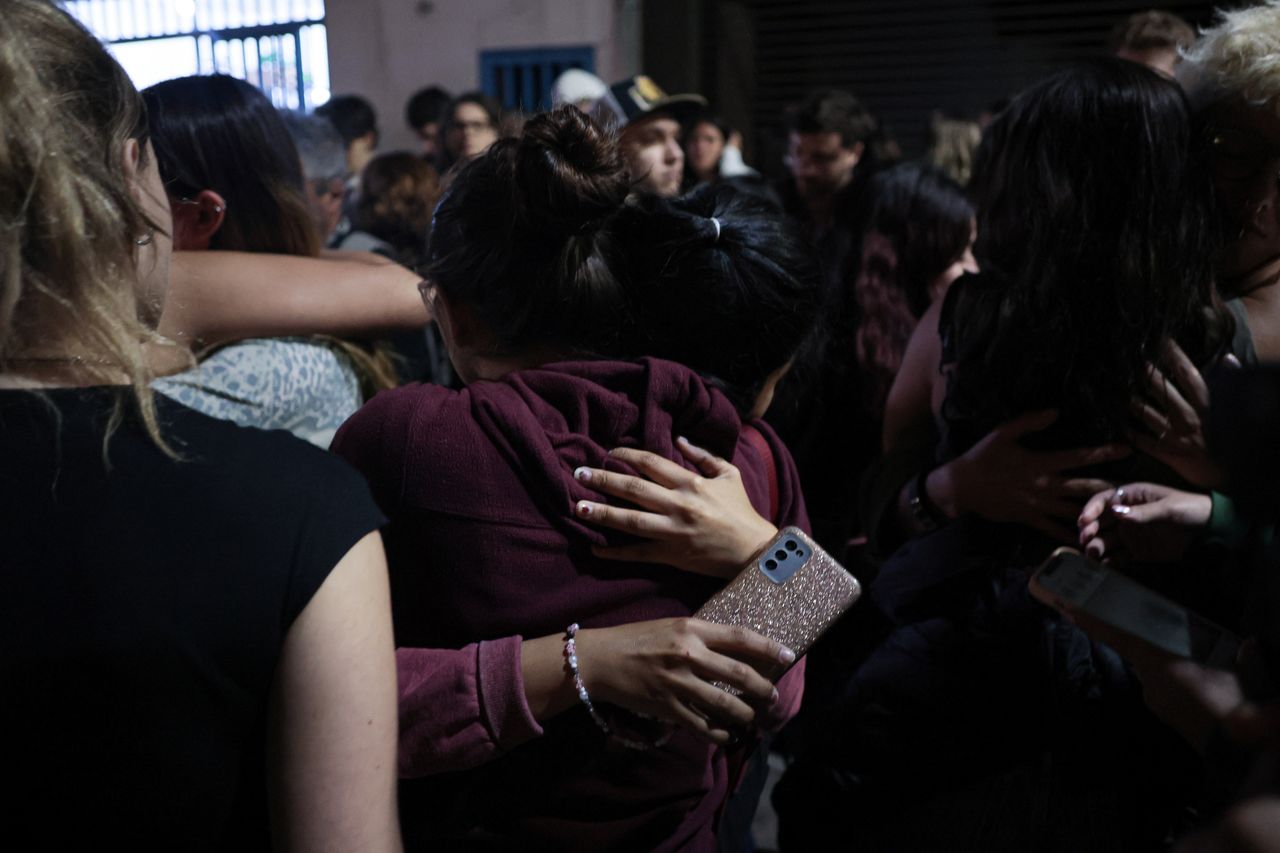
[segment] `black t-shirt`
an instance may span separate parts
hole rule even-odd
[[[294,620],[348,548],[383,522],[360,476],[344,462],[284,433],[243,428],[213,419],[156,396],[163,434],[183,458],[172,460],[148,439],[121,388],[0,391],[0,685],[0,763],[10,784],[0,803],[0,846],[16,849],[259,849],[268,846],[263,758],[267,699],[284,637]],[[103,449],[108,419],[120,399],[126,415]]]

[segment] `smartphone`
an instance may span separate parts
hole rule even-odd
[[[1088,559],[1073,549],[1059,547],[1031,577],[1030,591],[1036,599],[1063,612],[1082,612],[1127,635],[1174,656],[1189,659],[1206,666],[1230,670],[1234,668],[1241,640],[1233,633],[1123,575]]]
[[[798,660],[861,595],[860,583],[807,535],[795,527],[786,527],[764,550],[758,558],[694,614],[696,618],[728,625],[741,625],[781,643],[795,652]],[[781,665],[764,675],[775,680],[789,668]]]

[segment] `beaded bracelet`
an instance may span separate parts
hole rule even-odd
[[[668,731],[653,742],[638,741],[624,736],[613,730],[595,707],[580,674],[576,649],[576,635],[580,627],[577,622],[567,626],[564,653],[567,671],[572,675],[573,684],[579,698],[597,727],[607,735],[611,736],[625,747],[637,750],[644,750],[661,747],[669,741],[675,731]]]

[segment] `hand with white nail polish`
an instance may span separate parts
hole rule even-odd
[[[777,533],[777,527],[759,515],[749,500],[736,466],[680,438],[676,446],[705,476],[693,473],[661,456],[637,449],[615,449],[610,455],[626,463],[643,476],[634,476],[593,468],[578,468],[574,477],[595,490],[633,504],[636,508],[580,500],[574,511],[594,524],[636,535],[646,542],[593,549],[595,555],[608,559],[660,563],[696,573],[732,579]]]
[[[1183,491],[1153,483],[1136,483],[1101,491],[1088,501],[1078,520],[1080,544],[1090,558],[1104,562],[1168,562],[1180,559],[1194,540],[1204,531],[1210,520],[1212,501],[1210,495]]]

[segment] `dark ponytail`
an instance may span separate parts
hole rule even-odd
[[[426,274],[450,299],[469,304],[505,352],[515,352],[534,344],[551,346],[566,352],[593,354],[607,351],[617,338],[613,325],[599,319],[624,316],[624,292],[614,273],[618,250],[610,224],[621,209],[629,190],[625,167],[615,141],[586,115],[567,105],[529,120],[520,139],[503,139],[461,170],[435,212]]]
[[[630,329],[627,343],[633,355],[653,355],[686,364],[720,387],[743,413],[751,409],[768,376],[787,364],[814,327],[821,279],[814,253],[796,226],[770,203],[726,185],[704,186],[674,201],[646,196],[629,205],[620,216],[615,231],[624,242],[634,326]]]

